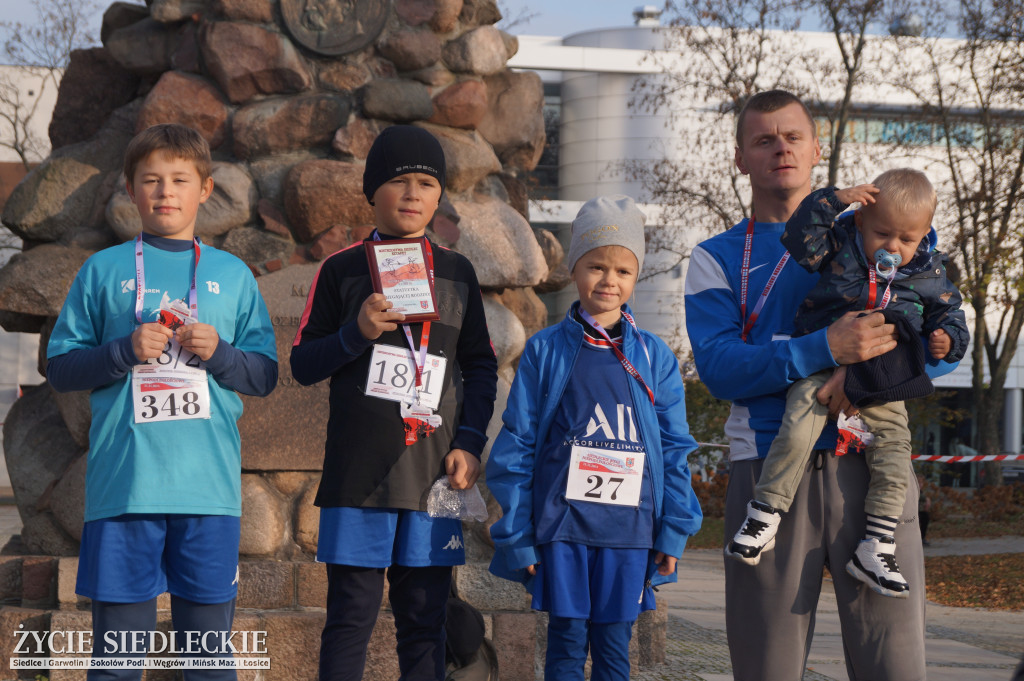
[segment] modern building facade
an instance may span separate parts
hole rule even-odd
[[[666,44],[655,7],[646,6],[635,10],[633,25],[583,32],[563,37],[519,36],[519,52],[509,63],[515,68],[537,71],[545,85],[549,147],[536,174],[530,221],[553,231],[567,244],[570,224],[581,203],[599,194],[624,193],[638,198],[648,216],[648,227],[674,230],[684,251],[709,235],[684,224],[667,222],[668,210],[648,202],[652,199],[641,183],[616,171],[624,159],[655,163],[667,157],[701,163],[677,143],[667,119],[664,110],[653,113],[631,109],[637,79],[655,77],[671,59],[685,59],[687,55],[671,54],[652,60],[652,51],[662,50]],[[638,285],[633,304],[641,323],[669,340],[682,354],[688,352],[683,308],[684,262]],[[877,92],[878,102],[860,102],[846,137],[851,143],[865,145],[885,143],[893,136],[913,133],[921,146],[935,143],[929,124],[909,118],[909,101],[888,92]],[[1003,433],[1004,452],[1022,451],[1022,396],[1024,392],[1024,352],[1018,351],[1007,379]],[[956,454],[956,444],[973,442],[969,418],[953,429],[931,425],[922,438],[935,454]],[[948,404],[970,413],[971,364],[969,354],[956,371],[936,381],[937,389],[951,392]],[[836,51],[832,34],[800,32],[792,36],[825,56]],[[681,94],[675,103],[677,119],[691,114],[695,125],[699,125],[701,108],[709,105]],[[572,289],[547,297],[553,320],[561,316],[575,295]],[[708,129],[706,134],[722,136],[722,143],[731,151],[732,129]],[[964,478],[977,479],[977,467],[959,469]],[[894,164],[906,165],[905,157]],[[871,178],[850,178],[860,182]]]

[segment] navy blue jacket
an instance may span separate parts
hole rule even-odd
[[[848,206],[837,199],[834,186],[811,192],[787,223],[780,240],[796,262],[810,272],[820,272],[821,278],[802,303],[794,320],[794,336],[802,336],[826,327],[848,311],[866,309],[869,295],[868,268],[872,267],[859,245],[853,212],[840,215]],[[904,313],[916,332],[925,336],[940,328],[948,333],[952,341],[951,351],[943,360],[954,363],[964,357],[969,343],[969,333],[961,306],[962,296],[945,274],[946,255],[934,249],[937,239],[933,228],[927,238],[922,240],[912,261],[899,269],[899,274],[891,285],[891,298],[887,309]],[[879,279],[876,297],[881,298],[886,282]]]

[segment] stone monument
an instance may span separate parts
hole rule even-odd
[[[327,414],[326,383],[302,388],[290,377],[288,356],[318,260],[370,234],[373,215],[361,192],[362,164],[375,134],[391,123],[409,123],[426,128],[440,140],[449,166],[445,199],[430,228],[430,238],[471,258],[483,289],[487,320],[499,362],[499,397],[490,435],[496,434],[514,369],[527,337],[546,324],[547,312],[536,292],[556,290],[568,282],[562,251],[552,234],[529,226],[524,175],[537,164],[544,142],[542,82],[535,74],[510,71],[505,64],[518,48],[516,38],[492,26],[501,17],[493,0],[148,0],[145,6],[116,1],[103,14],[102,47],[74,52],[62,83],[50,130],[53,153],[16,188],[3,211],[2,222],[24,240],[24,250],[0,271],[0,322],[6,330],[42,333],[40,372],[44,370],[46,340],[79,265],[93,252],[135,236],[142,229],[124,187],[120,164],[130,137],[153,123],[180,122],[198,129],[213,148],[215,195],[199,209],[197,236],[242,258],[257,276],[275,328],[280,365],[279,385],[268,399],[246,398],[241,430],[243,508],[237,630],[265,630],[273,668],[239,678],[314,680],[326,590],[324,568],[314,562],[319,510],[311,504],[319,476]],[[4,426],[5,451],[24,530],[0,559],[0,667],[9,672],[18,627],[60,631],[90,629],[88,603],[74,594],[90,414],[87,393],[58,395],[45,384],[30,390],[12,407]],[[466,526],[468,565],[456,569],[460,594],[484,612],[505,681],[534,679],[541,623],[521,588],[486,573],[492,549],[487,529],[498,513],[492,499],[490,522]],[[374,635],[366,679],[395,679],[393,624],[385,607]],[[663,656],[664,611],[642,619],[638,656],[643,664]],[[85,679],[84,671],[52,670],[51,680]],[[173,673],[148,671],[146,679],[173,679]],[[169,625],[165,601],[159,626]]]

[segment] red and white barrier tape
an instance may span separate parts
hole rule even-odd
[[[912,460],[923,462],[937,462],[941,463],[956,462],[975,462],[998,461],[1011,461],[1024,460],[1024,453],[1018,454],[980,455],[955,456],[921,455],[912,455]],[[704,447],[716,447],[728,449],[730,445],[715,443],[709,443],[697,442],[698,445]]]
[[[950,462],[969,462],[992,461],[1005,461],[1024,460],[1024,454],[1001,454],[999,455],[982,455],[962,456],[912,455],[912,459],[916,461],[927,462],[939,462],[943,463]]]

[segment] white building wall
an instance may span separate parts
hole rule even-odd
[[[638,199],[649,216],[648,226],[658,224],[659,207],[647,204],[650,198],[639,183],[623,177],[615,170],[623,159],[656,161],[667,157],[697,163],[700,159],[686,156],[694,151],[680,146],[663,116],[629,110],[633,85],[640,74],[650,77],[662,67],[649,58],[649,51],[664,44],[656,29],[645,27],[624,27],[583,32],[563,38],[520,36],[520,51],[510,62],[511,67],[538,70],[546,83],[561,82],[562,106],[559,153],[559,202],[539,202],[533,215],[548,213],[545,221],[564,223],[561,239],[568,241],[568,225],[582,201],[602,194],[625,193]],[[682,268],[639,284],[632,304],[642,324],[671,341],[680,350],[688,350],[682,300],[685,263]],[[893,158],[887,163],[878,163],[869,145],[850,145],[845,157],[864,161],[851,163],[850,178],[840,178],[851,184],[865,182],[888,167],[915,165],[927,171],[937,185],[944,179],[935,175],[941,165],[927,165],[922,159]],[[1011,424],[1006,434],[1007,446],[1020,439],[1020,389],[1024,387],[1024,352],[1017,352],[1007,378],[1008,398],[1007,415],[1017,414],[1016,431]],[[804,32],[796,34],[807,53],[819,60],[837,59],[836,45],[831,34]],[[863,104],[888,108],[915,105],[907,93],[884,87],[872,89]],[[971,354],[967,355],[956,371],[935,381],[938,388],[971,388]],[[700,125],[700,103],[680,97],[674,108],[675,113]],[[683,232],[690,248],[708,235],[687,233],[687,225],[668,225]],[[563,310],[576,297],[574,288],[559,293],[557,303]],[[941,208],[935,219],[941,243],[944,231]],[[708,131],[731,139],[733,130]],[[656,258],[649,257],[644,269],[656,265]],[[970,323],[973,311],[965,304],[964,310]],[[911,59],[913,55],[901,53],[900,58]],[[669,55],[669,59],[684,59],[679,55]],[[837,91],[831,94],[837,100],[842,94]],[[818,93],[824,99],[830,93]]]

